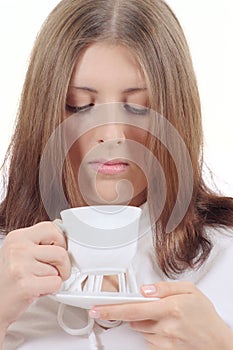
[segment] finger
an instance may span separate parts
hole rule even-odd
[[[38,288],[40,295],[44,295],[51,294],[57,291],[61,288],[63,280],[58,276],[48,276],[50,277],[44,276],[46,277],[38,277],[35,279],[36,283],[35,287]]]
[[[30,299],[32,300],[41,296],[51,294],[57,291],[61,288],[62,284],[62,280],[60,276],[53,276],[37,277],[33,276],[32,278],[28,278],[21,281],[21,285],[19,290],[18,288],[18,293],[20,293],[24,299]]]
[[[178,295],[183,294],[189,294],[196,293],[198,290],[193,283],[189,282],[159,282],[159,283],[148,285],[143,285],[141,288],[141,293],[146,297],[155,297],[164,298],[170,296]]]
[[[23,230],[25,235],[25,231],[26,229],[27,235],[27,237],[36,244],[47,245],[54,245],[62,247],[66,249],[67,245],[65,237],[53,222],[41,222],[31,227],[30,227]]]
[[[155,346],[151,343],[147,342],[148,348],[148,350],[158,350],[157,346],[155,349]]]
[[[35,261],[33,265],[32,272],[35,276],[39,277],[48,276],[59,276],[59,272],[58,272],[57,268],[51,265],[46,263],[42,263],[38,261]]]
[[[176,347],[175,340],[162,336],[158,334],[142,333],[142,335],[144,338],[148,343],[148,350],[152,350],[167,349],[176,349]]]
[[[122,304],[114,305],[96,306],[91,309],[89,313],[90,317],[99,319],[108,320],[134,321],[151,320],[158,320],[163,317],[168,316],[171,310],[169,303],[164,299],[159,300],[146,302]]]
[[[143,333],[149,333],[153,334],[156,333],[157,329],[157,326],[158,322],[151,320],[148,320],[144,321],[138,321],[130,322],[130,324],[131,328],[138,332]]]
[[[56,268],[63,281],[69,278],[69,277],[71,273],[71,262],[69,258],[68,252],[62,247],[58,246],[42,245],[35,245],[33,250],[35,259],[39,262],[52,265]]]

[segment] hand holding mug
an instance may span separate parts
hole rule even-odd
[[[31,227],[16,230],[9,233],[6,237],[3,245],[0,251],[0,311],[1,329],[5,329],[21,315],[34,300],[41,296],[49,294],[59,290],[63,282],[70,276],[71,268],[71,263],[66,248],[66,242],[64,236],[60,233],[58,228],[51,222],[42,222]]]

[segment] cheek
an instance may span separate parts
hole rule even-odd
[[[128,131],[128,138],[143,145],[145,145],[148,137],[148,133],[147,131],[137,127],[131,127]]]
[[[92,148],[93,146],[91,142],[91,137],[87,135],[83,135],[73,144],[69,151],[69,155],[73,166],[78,167],[86,155]]]

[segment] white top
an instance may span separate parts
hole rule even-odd
[[[96,323],[93,330],[97,340],[98,346],[92,347],[89,336],[77,336],[69,335],[61,329],[57,322],[57,314],[59,303],[48,297],[42,297],[31,305],[21,318],[9,327],[8,331],[3,344],[3,350],[13,350],[17,349],[24,350],[49,350],[53,349],[60,350],[72,349],[89,350],[93,349],[110,350],[128,349],[139,350],[147,350],[148,348],[142,336],[138,333],[132,330],[127,323],[123,323],[117,327],[105,330]],[[188,280],[194,283],[213,303],[217,311],[223,320],[233,329],[233,278],[232,274],[233,260],[233,229],[209,229],[208,234],[212,241],[214,246],[209,257],[199,270],[190,270],[179,276],[179,280]],[[156,264],[154,254],[151,231],[149,229],[140,239],[137,254],[133,261],[133,266],[138,286],[149,283],[154,283],[162,280],[171,281],[170,279],[166,278]],[[87,322],[87,310],[69,306],[65,314],[65,320],[68,326],[72,328],[81,328],[85,326]],[[145,233],[145,227],[149,227],[149,218],[147,205],[144,205],[141,224]]]

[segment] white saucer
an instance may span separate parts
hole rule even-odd
[[[58,292],[58,293],[50,295],[51,298],[61,303],[72,306],[79,307],[85,309],[90,309],[94,306],[97,305],[118,304],[127,303],[148,302],[157,300],[160,298],[146,298],[139,294],[118,293],[114,292],[105,292],[97,293],[77,292],[73,293],[62,291]]]

